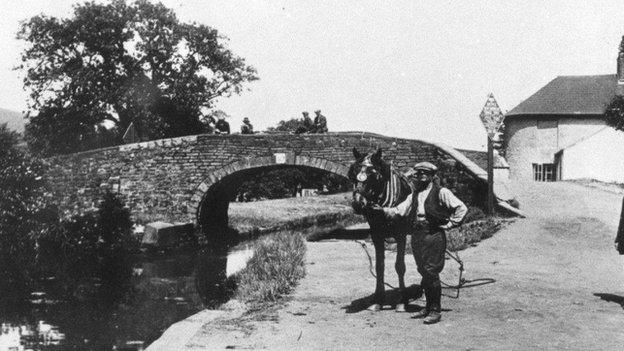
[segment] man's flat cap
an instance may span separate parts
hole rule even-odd
[[[433,164],[429,162],[419,162],[421,163],[417,163],[413,168],[416,172],[416,170],[421,170],[431,172],[436,172],[438,168]]]

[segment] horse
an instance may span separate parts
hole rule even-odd
[[[349,168],[348,177],[354,184],[352,206],[356,214],[360,214],[364,216],[369,224],[371,237],[375,250],[376,289],[374,295],[373,303],[368,309],[372,311],[378,311],[382,309],[384,298],[384,267],[385,249],[384,244],[385,238],[392,237],[396,240],[397,248],[395,267],[399,280],[399,290],[400,300],[396,306],[396,312],[405,312],[408,301],[404,282],[406,237],[409,226],[407,219],[390,220],[386,217],[380,207],[393,207],[405,200],[412,192],[409,182],[404,176],[388,164],[382,160],[382,151],[380,147],[373,153],[362,154],[354,147],[353,154],[356,160]]]

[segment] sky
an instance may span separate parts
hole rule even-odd
[[[229,114],[231,127],[237,131],[243,117],[249,117],[256,130],[263,130],[283,120],[302,117],[300,112],[320,109],[327,118],[330,131],[364,131],[397,137],[441,142],[460,148],[484,150],[486,135],[478,116],[491,92],[504,111],[510,110],[558,75],[615,74],[618,49],[624,30],[624,4],[621,0],[579,1],[425,1],[403,0],[392,1],[246,0],[162,0],[164,4],[174,9],[181,21],[207,24],[228,38],[227,46],[257,69],[260,80],[246,85],[250,89],[237,96],[220,99],[215,105]],[[12,68],[19,64],[19,55],[23,45],[14,38],[20,21],[41,13],[58,17],[70,17],[75,0],[21,0],[17,2],[1,2],[0,43],[4,49],[0,57],[0,107],[23,112],[27,105],[27,95],[22,88],[22,76]]]

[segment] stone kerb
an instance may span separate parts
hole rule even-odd
[[[187,206],[188,210],[188,218],[190,222],[197,223],[201,210],[201,203],[209,189],[214,185],[226,177],[237,172],[250,169],[279,165],[291,165],[302,166],[320,169],[346,177],[348,173],[348,167],[342,164],[315,157],[305,156],[297,156],[292,153],[277,153],[272,156],[258,157],[249,157],[229,164],[221,168],[210,171],[204,178],[204,179],[197,187]]]

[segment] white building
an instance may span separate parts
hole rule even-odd
[[[583,76],[559,76],[507,113],[505,117],[505,132],[506,154],[510,169],[510,178],[520,180],[550,181],[589,178],[603,181],[624,183],[624,133],[607,126],[604,117],[605,108],[617,92],[624,92],[624,54],[621,50],[618,59],[618,74]]]

